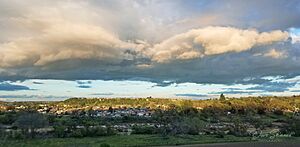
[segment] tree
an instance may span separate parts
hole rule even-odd
[[[112,113],[114,112],[114,109],[110,106],[108,110],[111,114]]]
[[[54,135],[57,137],[61,138],[66,137],[67,134],[65,130],[66,130],[67,127],[62,125],[55,125],[53,126],[54,130]]]
[[[220,95],[220,100],[225,100],[226,99],[223,93]]]
[[[298,119],[294,118],[293,120],[292,127],[293,132],[294,130],[294,135],[295,137],[299,137],[300,135],[300,119]]]
[[[35,136],[36,129],[41,128],[48,126],[48,121],[44,115],[34,112],[27,112],[29,113],[24,113],[24,114],[19,116],[15,122],[14,125],[23,130],[24,133],[27,134],[29,133],[31,135],[28,137],[34,138]]]

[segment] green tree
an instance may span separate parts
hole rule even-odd
[[[225,100],[226,99],[223,93],[221,94],[219,99],[221,100]]]
[[[293,119],[292,129],[294,132],[294,136],[299,137],[300,135],[300,119]]]
[[[30,134],[29,138],[30,137],[33,138],[35,137],[36,129],[41,128],[48,126],[48,121],[44,115],[34,112],[28,112],[30,113],[25,113],[19,116],[15,122],[14,125],[23,130],[24,134]]]
[[[60,125],[55,125],[53,126],[54,128],[54,132],[55,136],[61,138],[66,137],[66,133],[67,135],[66,131],[67,127]]]

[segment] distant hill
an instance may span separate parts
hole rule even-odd
[[[273,111],[277,110],[288,111],[298,111],[300,107],[300,96],[293,96],[291,97],[256,97],[234,98],[226,98],[226,100],[213,99],[205,100],[174,99],[150,98],[73,98],[57,103],[60,105],[66,105],[70,107],[90,107],[94,106],[111,107],[139,107],[146,108],[144,107],[153,108],[158,108],[167,109],[173,107],[191,107],[199,109],[209,109],[209,108],[225,110],[238,110],[242,109],[248,111],[255,109],[256,111],[259,110]]]
[[[213,109],[213,111],[274,111],[279,110],[283,111],[292,112],[299,111],[300,105],[300,96],[284,97],[278,97],[256,97],[234,98],[227,98],[224,100],[215,99],[201,100],[179,99],[153,98],[71,98],[64,101],[54,102],[0,102],[0,105],[27,105],[30,107],[36,107],[41,104],[54,105],[58,107],[73,108],[81,108],[90,109],[94,107],[109,108],[107,107],[118,108],[133,108],[166,109],[175,108],[192,107],[198,109],[207,109],[205,110]]]

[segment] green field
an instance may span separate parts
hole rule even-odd
[[[74,138],[55,138],[41,139],[7,140],[0,140],[0,147],[62,147],[60,146],[67,147],[108,147],[106,146],[115,147],[132,147],[155,146],[181,145],[194,144],[199,144],[220,143],[245,142],[295,142],[300,143],[300,137],[281,137],[270,139],[266,138],[262,139],[254,139],[251,137],[238,137],[231,135],[226,135],[222,138],[212,135],[186,135],[166,136],[164,137],[160,135],[116,135],[112,136],[96,137]]]
[[[70,147],[99,147],[104,144],[107,144],[114,147],[123,146],[148,146],[171,145],[194,144],[212,143],[229,142],[247,142],[251,141],[251,137],[237,137],[228,135],[223,138],[218,138],[214,136],[206,135],[189,135],[169,136],[163,137],[159,135],[131,135],[127,136],[123,135],[121,136],[112,136],[92,138],[88,137],[84,138],[61,138],[43,139],[21,140],[9,140],[3,141],[2,139],[0,146],[11,147],[37,147],[41,146],[46,147],[44,146],[55,147],[59,146]]]

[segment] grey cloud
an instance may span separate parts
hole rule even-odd
[[[76,87],[81,88],[91,88],[92,86],[91,87],[92,81],[78,81],[77,79],[76,83],[79,85]]]
[[[247,28],[251,27],[260,28],[260,30],[285,29],[292,27],[300,27],[300,12],[299,8],[300,2],[297,0],[292,0],[288,1],[282,0],[259,0],[245,1],[233,0],[225,1],[221,2],[216,0],[208,4],[211,6],[206,9],[205,8],[206,12],[210,12],[212,14],[221,15],[222,21],[218,22],[214,25],[227,25],[240,27]]]
[[[210,94],[246,94],[251,95],[255,93],[261,93],[261,91],[254,91],[240,90],[232,90],[228,89],[230,90],[218,91],[208,93]]]
[[[172,81],[162,81],[160,82],[154,82],[157,83],[153,86],[151,87],[166,87],[172,85],[170,84],[174,84],[174,82]]]
[[[37,99],[48,100],[60,100],[65,99],[70,97],[66,96],[62,96],[46,95],[29,95],[26,94],[22,95],[0,95],[0,98],[9,99],[17,100],[21,99],[24,100],[28,99],[26,100],[32,99],[39,100]]]
[[[0,91],[12,91],[27,90],[32,90],[30,88],[26,86],[20,85],[11,84],[6,82],[1,82],[0,85]]]
[[[92,84],[92,81],[77,81],[76,80],[77,84],[81,85],[88,84]]]
[[[279,82],[278,82],[268,82],[264,83],[260,85],[246,89],[249,90],[259,90],[269,92],[281,92],[288,91],[290,87],[292,87],[296,85],[296,83]]]
[[[258,52],[264,51],[275,46],[255,48],[249,51],[238,53],[229,53],[197,59],[182,61],[176,61],[164,64],[155,64],[151,67],[142,69],[135,66],[135,64],[140,59],[134,59],[133,63],[121,65],[110,65],[112,64],[101,65],[101,61],[91,60],[72,60],[64,62],[57,62],[53,63],[47,68],[42,68],[36,67],[16,69],[8,69],[7,72],[14,74],[7,75],[2,75],[2,80],[23,79],[33,78],[40,79],[49,79],[78,80],[94,80],[98,79],[107,80],[140,80],[153,82],[159,84],[156,86],[167,86],[173,83],[182,83],[186,82],[197,83],[208,83],[231,84],[239,83],[242,84],[260,84],[270,81],[262,78],[261,77],[269,76],[283,76],[283,78],[291,78],[300,74],[300,65],[298,64],[300,60],[300,51],[294,46],[288,44],[284,45],[276,45],[277,48],[284,48],[289,54],[289,58],[279,59],[257,56],[253,56]],[[165,81],[171,81],[166,83]]]
[[[115,94],[113,93],[93,93],[89,95],[98,96],[109,96]]]
[[[45,83],[39,82],[34,81],[34,82],[31,83],[36,84],[43,84]]]
[[[80,88],[91,88],[91,86],[89,85],[80,85],[76,87]]]
[[[177,34],[183,34],[191,29],[206,27],[208,25],[235,28],[239,30],[247,30],[254,27],[260,32],[268,32],[275,30],[285,31],[290,27],[299,27],[300,21],[299,16],[299,1],[292,0],[288,2],[279,0],[276,1],[256,1],[252,2],[230,1],[223,2],[215,1],[197,1],[189,2],[183,1],[149,2],[121,1],[81,1],[77,3],[56,1],[48,1],[43,4],[38,1],[29,2],[1,1],[0,8],[1,14],[0,26],[9,26],[1,28],[0,42],[2,47],[9,48],[0,51],[0,60],[6,62],[1,62],[0,79],[5,80],[48,79],[77,80],[140,80],[153,82],[160,86],[167,86],[173,83],[182,83],[186,82],[208,84],[214,83],[219,84],[261,84],[270,82],[262,77],[267,76],[283,76],[283,78],[291,78],[300,74],[300,55],[299,44],[291,44],[290,41],[284,42],[278,42],[266,45],[254,46],[247,47],[243,52],[222,52],[222,54],[214,54],[200,58],[186,58],[199,56],[194,52],[184,52],[178,50],[179,57],[188,60],[175,60],[168,63],[155,63],[144,51]],[[216,14],[221,15],[212,18],[224,18],[228,21],[220,24],[223,20],[215,19],[205,25],[197,24],[190,26],[181,23],[173,25],[168,25],[186,18],[190,20],[198,17],[209,19],[209,14]],[[273,49],[286,52],[288,58],[270,58],[270,56],[256,55],[267,53]],[[165,11],[173,17],[169,21],[162,15],[161,11]],[[84,84],[83,87],[88,88],[90,84]],[[182,43],[182,47],[190,45]],[[174,13],[175,8],[181,9]],[[174,42],[181,44],[180,40]],[[36,48],[44,50],[33,50]],[[50,18],[46,20],[41,18]]]
[[[182,93],[178,94],[174,94],[177,96],[188,97],[206,97],[209,95],[203,94],[189,93]]]

